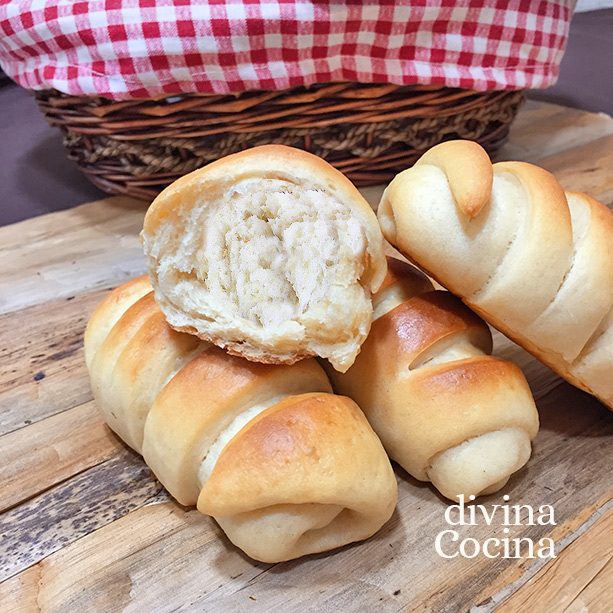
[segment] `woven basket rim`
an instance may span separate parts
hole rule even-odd
[[[413,163],[428,147],[451,138],[470,138],[493,151],[505,140],[509,127],[524,96],[524,90],[490,90],[482,92],[442,86],[431,86],[336,82],[297,87],[281,91],[255,90],[223,97],[217,94],[193,93],[150,99],[116,102],[96,96],[74,96],[51,90],[37,91],[34,95],[48,122],[62,131],[69,156],[76,161],[91,181],[106,191],[151,199],[173,180],[220,157],[258,144],[277,143],[303,148],[329,161],[358,185],[382,183]]]

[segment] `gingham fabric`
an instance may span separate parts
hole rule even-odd
[[[145,98],[184,92],[228,93],[254,89],[285,89],[292,86],[343,80],[403,84],[440,84],[477,90],[543,88],[556,81],[575,0],[350,0],[340,1],[309,0],[0,0],[0,64],[5,72],[24,87],[36,90],[53,88],[65,93],[80,95],[98,94],[112,99]]]

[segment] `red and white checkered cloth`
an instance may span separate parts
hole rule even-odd
[[[5,72],[24,87],[36,90],[50,88],[77,95],[98,94],[112,99],[145,98],[184,92],[239,92],[250,89],[285,89],[292,86],[343,80],[403,84],[439,84],[476,90],[539,88],[554,84],[565,45],[575,0],[79,0],[0,0],[0,64]]]

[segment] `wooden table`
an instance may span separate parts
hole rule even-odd
[[[613,414],[589,396],[573,388],[497,333],[495,352],[522,365],[537,400],[542,424],[529,465],[512,478],[504,491],[479,501],[489,509],[509,495],[508,505],[552,505],[556,524],[511,526],[505,534],[500,519],[457,528],[461,538],[553,538],[557,558],[443,558],[435,552],[435,536],[450,527],[444,519],[448,504],[428,485],[418,482],[396,467],[401,499],[391,521],[370,540],[332,552],[276,565],[255,563],[233,548],[213,520],[172,501],[138,456],[132,452],[103,424],[92,399],[83,357],[82,336],[89,315],[109,289],[145,271],[138,237],[145,209],[144,203],[118,196],[0,229],[0,333],[1,337],[0,404],[0,611],[111,611],[393,611],[590,611],[613,611]],[[613,201],[613,119],[550,105],[530,103],[523,108],[498,159],[519,159],[537,163],[553,172],[566,188],[584,191],[611,205]],[[375,206],[381,188],[363,190]]]

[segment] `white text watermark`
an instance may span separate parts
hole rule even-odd
[[[450,528],[440,531],[435,540],[435,551],[443,558],[451,559],[459,556],[470,559],[482,555],[488,558],[555,558],[555,544],[552,538],[545,537],[535,540],[526,536],[520,537],[513,537],[513,526],[556,525],[553,506],[545,504],[536,507],[526,504],[508,505],[509,495],[503,495],[504,504],[478,505],[465,503],[464,495],[460,495],[458,504],[450,505],[445,512],[445,520]],[[482,539],[469,536],[462,538],[456,527],[461,526],[478,526],[481,525],[494,526],[494,535]],[[470,495],[467,503],[472,503],[476,497]]]

